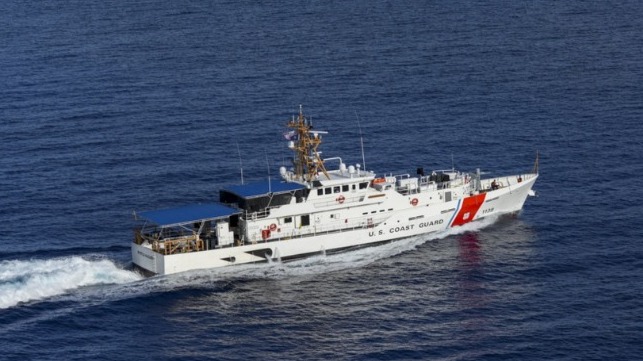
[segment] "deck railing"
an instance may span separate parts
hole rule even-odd
[[[185,253],[205,250],[204,241],[195,235],[177,238],[160,240],[152,243],[152,250],[156,252],[161,254],[168,255],[178,253]]]

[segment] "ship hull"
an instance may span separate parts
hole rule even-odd
[[[373,225],[364,225],[330,230],[303,235],[291,235],[287,237],[251,242],[245,245],[231,246],[196,252],[180,253],[165,255],[154,251],[149,244],[132,243],[132,258],[134,264],[148,273],[164,275],[193,270],[223,267],[269,261],[286,261],[321,254],[331,254],[386,243],[413,236],[429,234],[437,234],[462,225],[485,218],[520,211],[536,180],[537,174],[511,186],[476,194],[470,194],[448,202],[436,203],[423,202],[420,194],[415,196],[413,205],[393,213],[383,221]]]

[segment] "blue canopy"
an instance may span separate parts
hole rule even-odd
[[[296,183],[290,183],[277,180],[272,180],[270,183],[267,179],[262,181],[240,185],[234,185],[223,189],[223,190],[237,195],[244,198],[250,198],[262,196],[272,193],[280,193],[294,191],[305,188],[304,185]]]
[[[160,226],[165,226],[196,222],[204,220],[223,218],[241,212],[237,209],[220,204],[194,204],[175,208],[140,212],[136,214],[137,218],[148,220]]]

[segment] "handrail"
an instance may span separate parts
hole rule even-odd
[[[330,200],[321,201],[313,202],[313,206],[316,208],[329,207],[327,206],[336,205],[350,203],[355,203],[360,202],[362,201],[364,197],[363,195],[348,197],[344,197],[344,198],[340,203],[339,201],[339,197],[340,193],[337,198]]]
[[[158,253],[166,255],[174,254],[179,252],[184,253],[196,251],[201,251],[205,249],[204,245],[204,241],[197,235],[192,235],[190,236],[186,236],[169,239],[157,240],[152,243],[152,250]]]
[[[393,175],[392,177],[396,178],[396,180],[406,179],[411,177],[412,176],[408,173],[404,173],[406,174]]]
[[[266,208],[266,209],[259,211],[253,212],[245,211],[243,215],[243,219],[247,220],[250,219],[254,220],[268,217],[270,214],[270,208]]]

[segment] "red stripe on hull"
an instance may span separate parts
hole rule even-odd
[[[487,193],[483,193],[474,196],[468,197],[463,200],[463,204],[460,210],[451,225],[452,226],[460,226],[469,222],[473,219],[480,208],[484,202]]]

